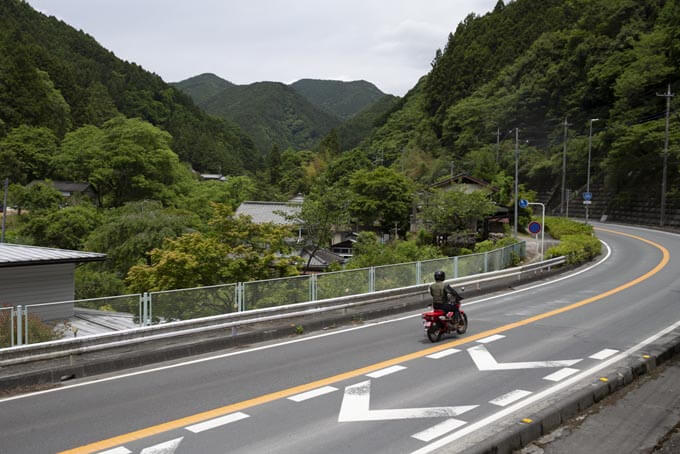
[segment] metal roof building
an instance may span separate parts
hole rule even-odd
[[[74,300],[74,275],[76,263],[105,260],[106,254],[30,246],[2,243],[0,247],[0,306],[32,305],[50,302],[69,301]],[[73,313],[73,305],[65,304],[40,307],[34,307],[32,313],[37,315],[46,320],[68,319]]]

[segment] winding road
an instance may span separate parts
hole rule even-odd
[[[178,362],[156,365],[72,383],[57,389],[0,399],[0,453],[91,453],[123,454],[220,453],[354,453],[358,452],[427,453],[446,447],[447,452],[461,452],[518,421],[533,410],[548,406],[630,355],[639,355],[653,339],[680,325],[680,235],[624,226],[596,224],[597,236],[605,243],[599,260],[552,280],[463,301],[471,324],[467,335],[449,337],[433,345],[424,335],[418,313],[236,349]]]

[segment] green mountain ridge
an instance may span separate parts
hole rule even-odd
[[[294,89],[314,105],[329,113],[342,119],[347,120],[370,106],[385,96],[375,85],[364,80],[346,82],[335,80],[302,79],[290,84]]]
[[[172,135],[172,150],[198,170],[213,170],[222,169],[224,173],[239,173],[256,168],[261,164],[252,142],[235,124],[211,117],[200,110],[188,96],[167,84],[158,76],[133,63],[123,61],[97,43],[94,38],[53,17],[48,17],[35,10],[27,3],[17,0],[0,1],[0,139],[12,129],[22,124],[48,127],[59,137],[70,131],[87,124],[100,125],[121,113],[129,118],[138,117],[164,129]]]

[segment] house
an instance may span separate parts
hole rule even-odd
[[[429,190],[449,190],[454,189],[461,190],[467,194],[485,189],[495,192],[498,190],[489,183],[481,179],[473,177],[464,173],[460,173],[460,174],[453,176],[429,186]]]
[[[228,177],[220,174],[211,174],[206,173],[202,174],[199,174],[201,180],[210,181],[218,181],[223,182],[227,181]]]
[[[75,295],[74,273],[76,263],[106,260],[106,254],[12,244],[0,243],[0,306],[33,305],[39,305],[29,309],[29,314],[35,314],[44,320],[62,320],[74,316],[73,302]],[[63,304],[49,304],[41,307],[40,304],[49,302],[67,302]]]
[[[80,196],[86,196],[96,203],[97,201],[97,194],[93,187],[88,183],[83,183],[70,181],[42,180],[33,180],[26,186],[32,186],[39,183],[48,184],[54,187],[64,198],[74,198]]]
[[[259,224],[268,223],[275,223],[273,224],[295,227],[295,223],[285,216],[293,216],[299,213],[304,199],[299,193],[297,196],[287,202],[248,201],[242,202],[236,210],[235,215],[245,215],[250,216],[252,222]],[[301,228],[298,226],[298,232],[297,243],[301,242],[303,233]]]
[[[302,259],[306,272],[322,272],[327,271],[329,266],[333,264],[344,264],[346,260],[341,256],[325,249],[321,248],[316,251],[312,257],[313,247],[307,246],[300,250],[298,254]]]
[[[354,245],[357,241],[357,234],[352,232],[340,241],[334,242],[331,246],[331,251],[346,260],[350,259],[353,255],[353,251]]]

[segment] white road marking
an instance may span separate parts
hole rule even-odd
[[[300,342],[305,342],[321,338],[345,333],[357,330],[370,328],[384,324],[393,323],[422,316],[418,313],[386,320],[382,320],[331,332],[296,339],[212,356],[143,370],[69,385],[0,399],[0,403],[26,398],[49,393],[58,392],[80,387],[127,378],[156,372],[230,357],[293,344]],[[461,306],[466,307],[528,291],[541,287],[551,285],[587,272],[599,266],[611,257],[611,247],[605,242],[600,240],[607,249],[607,254],[601,260],[590,266],[557,279],[541,283],[509,292],[465,303]]]
[[[466,424],[466,422],[453,418],[451,418],[440,423],[432,427],[418,433],[412,435],[412,437],[425,442],[429,442],[436,438],[437,438],[462,426]]]
[[[490,401],[491,404],[499,406],[504,407],[510,404],[527,396],[532,394],[532,391],[520,390],[515,390],[508,393],[498,397]]]
[[[131,454],[132,452],[123,446],[111,449],[97,453],[98,454]]]
[[[183,439],[183,437],[182,437],[162,443],[143,449],[139,454],[173,454]]]
[[[559,370],[547,376],[543,377],[543,379],[556,382],[564,379],[578,372],[580,370],[566,367]]]
[[[185,429],[191,431],[189,432],[198,433],[212,429],[218,427],[250,417],[249,415],[241,412],[236,412],[227,415],[210,420],[200,423],[185,427]]]
[[[384,369],[378,370],[367,374],[365,375],[371,378],[378,378],[398,372],[407,368],[404,366],[399,365],[395,365]]]
[[[461,350],[453,348],[449,349],[448,349],[429,355],[425,357],[432,359],[440,359],[447,356],[460,352]]]
[[[313,390],[292,396],[287,399],[297,402],[300,402],[319,396],[327,394],[332,392],[337,391],[337,388],[331,386],[327,386],[319,388]]]
[[[477,345],[467,349],[477,368],[481,371],[504,370],[528,369],[539,368],[547,368],[569,366],[578,363],[581,359],[546,361],[520,362],[499,363],[487,349],[484,345]]]
[[[510,406],[503,409],[489,416],[469,425],[449,435],[415,451],[411,454],[428,454],[482,428],[487,426],[530,405],[543,400],[552,395],[567,388],[620,361],[625,359],[633,353],[654,342],[668,333],[680,327],[680,320],[644,340],[625,351],[608,359],[603,361],[595,366],[565,380]]]
[[[483,344],[491,343],[492,342],[505,338],[506,336],[498,334],[481,339],[477,340],[476,342]]]
[[[605,349],[603,350],[590,356],[589,357],[589,358],[598,360],[602,360],[607,358],[619,352],[617,351],[619,350],[609,349]]]
[[[478,405],[447,407],[411,408],[402,409],[370,410],[370,389],[371,381],[367,380],[345,388],[345,392],[338,417],[338,422],[370,421],[394,420],[420,418],[447,417],[454,417],[476,408]]]

